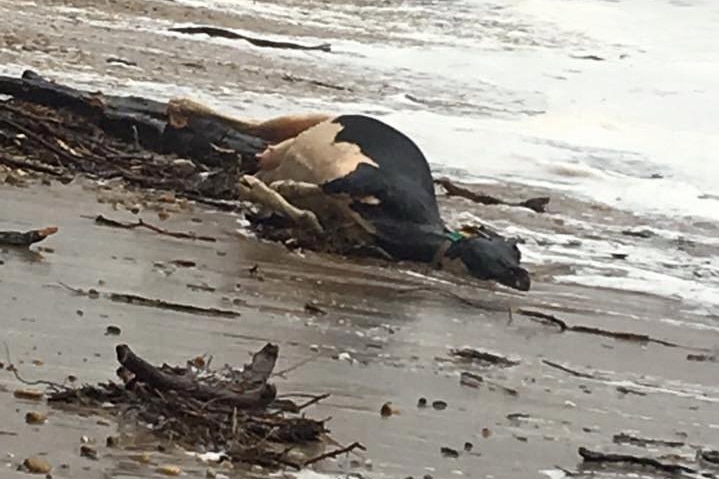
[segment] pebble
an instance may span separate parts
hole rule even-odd
[[[121,328],[117,326],[111,325],[107,325],[105,335],[120,335],[121,333]]]
[[[33,400],[38,401],[42,399],[44,395],[41,391],[32,390],[26,389],[18,389],[20,390],[15,390],[13,394],[15,398]]]
[[[427,405],[427,399],[423,397],[422,397],[418,399],[417,407],[422,408],[426,407]]]
[[[46,413],[39,412],[35,411],[31,411],[26,413],[25,418],[26,423],[35,425],[44,424],[48,417]]]
[[[35,456],[31,456],[24,460],[23,465],[28,472],[36,474],[45,474],[49,473],[52,469],[51,465],[46,459]]]
[[[447,404],[445,401],[437,400],[432,403],[432,407],[436,410],[443,410],[447,408]]]
[[[95,447],[88,445],[85,444],[81,446],[80,451],[80,455],[87,458],[91,459],[96,460],[98,459],[98,455],[97,450]]]
[[[161,474],[168,476],[178,476],[183,473],[180,467],[173,465],[162,465],[157,468],[156,471]]]
[[[391,402],[387,402],[382,405],[380,412],[382,417],[388,417],[398,413],[398,411],[392,407],[392,403]]]

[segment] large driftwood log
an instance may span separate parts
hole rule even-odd
[[[88,92],[49,81],[29,69],[23,73],[21,78],[0,76],[0,94],[9,95],[17,99],[58,109],[67,109],[88,119],[97,124],[107,133],[130,143],[134,143],[143,148],[160,153],[173,153],[184,156],[211,167],[226,166],[230,163],[237,164],[239,155],[244,163],[241,170],[252,171],[256,166],[255,155],[266,148],[265,141],[255,136],[242,133],[222,119],[206,117],[190,118],[182,128],[175,128],[168,120],[168,104],[135,96],[106,95],[100,92]]]

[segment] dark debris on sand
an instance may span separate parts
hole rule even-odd
[[[55,405],[70,405],[81,409],[83,413],[103,410],[119,417],[134,410],[138,427],[148,427],[161,440],[168,440],[188,449],[223,450],[233,462],[273,468],[287,466],[298,468],[337,453],[347,452],[345,448],[299,462],[288,452],[303,446],[322,445],[328,437],[324,421],[305,417],[301,411],[312,401],[299,406],[290,400],[277,398],[277,388],[269,382],[279,353],[279,347],[269,342],[253,356],[251,363],[238,370],[228,366],[220,369],[211,369],[208,361],[191,360],[183,367],[164,365],[156,367],[135,354],[126,344],[116,346],[117,359],[120,364],[117,374],[123,381],[119,383],[113,381],[76,388],[56,387],[48,396],[48,403]],[[357,443],[351,449],[364,447]]]

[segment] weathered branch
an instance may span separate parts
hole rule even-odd
[[[436,184],[441,185],[446,191],[448,196],[456,196],[465,198],[480,204],[491,205],[503,205],[517,207],[522,207],[530,209],[538,213],[542,213],[546,212],[546,208],[550,200],[550,197],[539,197],[517,202],[510,202],[488,195],[476,193],[466,188],[457,185],[447,178],[440,178],[434,180]]]
[[[221,28],[208,26],[196,26],[194,27],[174,27],[169,29],[169,31],[187,34],[205,34],[211,37],[217,37],[229,39],[237,39],[246,41],[255,46],[269,48],[289,49],[300,50],[317,50],[327,52],[331,52],[331,44],[325,43],[319,45],[307,46],[289,42],[276,41],[252,37]]]
[[[272,402],[276,395],[276,389],[271,385],[264,383],[256,389],[235,391],[229,388],[218,388],[199,382],[193,378],[186,375],[175,375],[161,371],[133,353],[127,345],[121,344],[116,347],[117,358],[119,363],[134,375],[132,383],[141,382],[159,391],[165,391],[172,390],[187,395],[201,401],[214,401],[226,403],[240,409],[248,409],[264,407]],[[276,355],[276,345],[274,350]]]
[[[631,455],[604,453],[590,450],[580,446],[578,452],[585,463],[604,464],[618,464],[635,465],[652,468],[656,470],[672,474],[695,474],[698,472],[691,468],[677,464],[673,464],[663,463],[654,458],[640,457]]]
[[[217,242],[216,238],[212,237],[199,235],[192,233],[175,232],[166,230],[145,222],[141,219],[134,223],[125,223],[107,218],[102,215],[98,215],[95,219],[96,224],[111,227],[125,229],[129,229],[144,228],[162,235],[170,236],[176,238],[189,239],[210,242]]]

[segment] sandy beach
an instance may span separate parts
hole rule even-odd
[[[632,254],[639,247],[680,250],[701,265],[712,260],[716,247],[698,242],[679,243],[658,235],[639,239],[624,232],[649,227],[678,227],[547,188],[508,183],[482,185],[482,192],[512,199],[547,194],[553,198],[545,215],[518,208],[484,206],[440,195],[442,214],[454,225],[472,215],[531,239],[532,248],[552,244],[566,251],[549,262],[527,258],[535,283],[527,294],[410,265],[344,258],[307,251],[298,252],[252,238],[241,217],[178,199],[163,202],[155,194],[129,189],[118,183],[101,186],[80,178],[67,185],[27,176],[22,187],[5,180],[16,173],[0,170],[0,230],[26,230],[56,224],[60,232],[27,251],[0,249],[0,341],[7,343],[12,361],[26,379],[62,382],[71,374],[86,384],[114,378],[114,346],[123,341],[152,362],[175,364],[208,352],[218,364],[240,364],[267,341],[280,345],[280,370],[316,356],[284,378],[275,378],[281,390],[332,394],[307,413],[315,417],[332,417],[328,425],[338,443],[362,442],[368,451],[317,464],[315,473],[335,477],[397,478],[406,477],[559,478],[582,469],[578,448],[656,457],[706,470],[694,460],[697,449],[719,449],[718,388],[716,381],[717,315],[695,313],[681,298],[566,283],[556,278],[572,271],[595,240],[609,241],[615,249],[600,252],[611,266],[611,252]],[[147,25],[193,22],[251,30],[259,36],[280,33],[310,43],[323,38],[321,29],[254,22],[252,17],[171,2],[49,0],[38,2],[0,2],[5,25],[0,36],[0,64],[15,74],[26,68],[82,87],[165,98],[177,94],[190,95],[216,106],[261,117],[293,97],[333,97],[370,103],[400,87],[307,61],[286,51],[273,54],[216,42],[208,55],[207,44],[189,36],[152,32]],[[12,397],[23,386],[10,371],[0,370],[0,451],[3,478],[27,477],[15,469],[29,455],[43,455],[54,465],[53,478],[156,477],[157,464],[180,464],[186,477],[205,477],[208,465],[176,450],[159,452],[145,435],[118,449],[104,448],[105,438],[126,426],[104,417],[83,415]],[[79,296],[70,287],[122,293],[237,311],[235,320],[196,315]],[[144,220],[175,231],[191,231],[217,239],[212,243],[173,238],[142,230],[118,230],[94,224],[98,214],[124,221]],[[509,368],[460,361],[449,353],[454,347],[490,351],[517,361]],[[522,309],[554,315],[577,329],[563,332],[517,311]],[[686,236],[717,234],[716,223],[697,221],[680,225]],[[79,451],[83,435],[98,442],[99,460],[81,457]],[[284,102],[253,103],[251,93],[230,104],[235,91],[281,96]],[[38,427],[25,424],[25,414],[32,410],[49,411],[49,422]],[[672,446],[627,444],[621,435],[680,443]],[[597,472],[598,477],[637,477],[635,469],[620,468]],[[267,476],[268,471],[218,470],[233,477]],[[623,340],[597,331],[642,334],[647,340]],[[389,401],[400,413],[383,419],[379,408]],[[462,372],[482,376],[481,384],[461,384]],[[149,465],[132,460],[137,451],[153,451]],[[108,325],[120,327],[120,337],[104,335]],[[327,314],[313,314],[304,308],[310,301]],[[324,477],[306,471],[286,477]],[[441,448],[458,450],[458,457],[448,457]],[[432,401],[445,401],[446,409],[433,409]],[[190,260],[192,267],[177,266],[176,260]],[[418,407],[419,398],[427,398],[429,407]],[[655,470],[638,470],[653,478]],[[689,360],[704,355],[715,360]],[[304,99],[297,108],[311,108]]]

